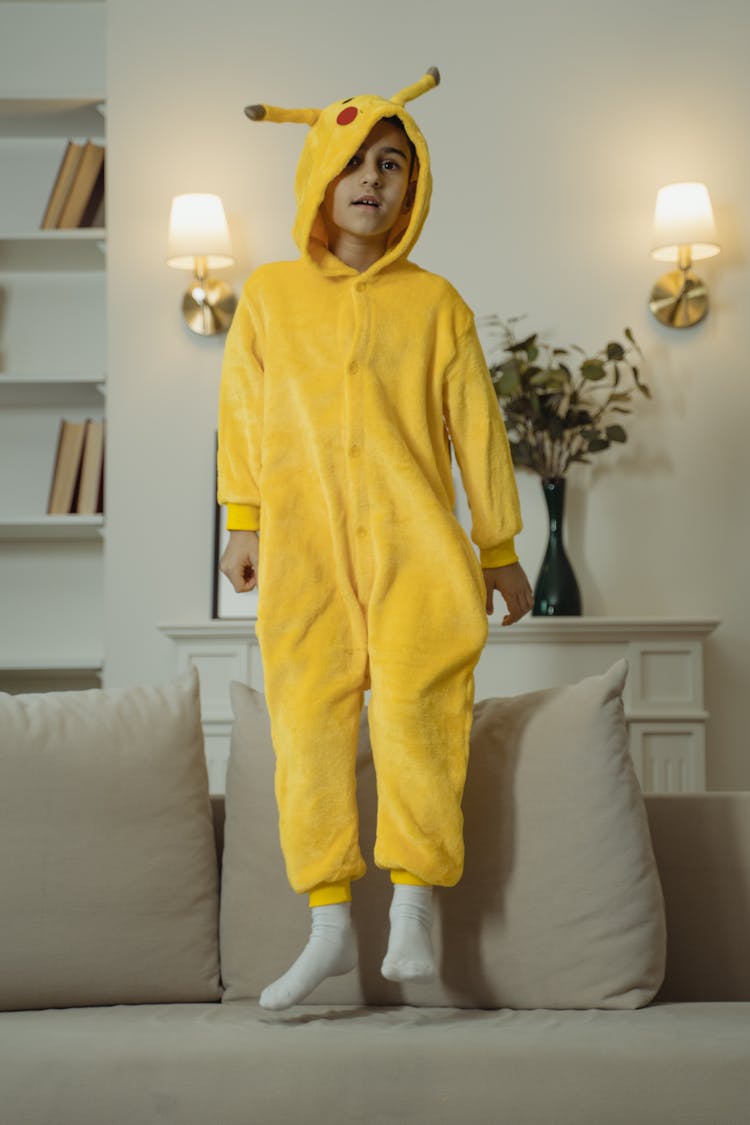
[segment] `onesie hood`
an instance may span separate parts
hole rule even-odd
[[[332,276],[349,274],[357,272],[329,252],[327,232],[320,210],[329,183],[341,173],[376,124],[383,118],[398,118],[416,150],[411,180],[416,186],[413,205],[399,220],[391,232],[387,251],[367,272],[380,271],[395,260],[408,256],[417,240],[428,214],[432,188],[429,153],[425,139],[413,118],[404,108],[406,102],[435,87],[441,81],[437,68],[430,68],[423,78],[389,98],[368,94],[346,98],[321,109],[287,109],[266,105],[248,106],[245,111],[252,120],[261,121],[306,123],[310,128],[301,155],[295,179],[297,210],[293,234],[302,257],[326,274]]]

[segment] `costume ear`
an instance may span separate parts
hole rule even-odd
[[[437,86],[440,81],[440,74],[437,67],[431,67],[419,81],[397,93],[390,100],[394,103],[403,106],[409,101],[413,100],[422,94]]]
[[[302,123],[312,126],[318,121],[321,110],[316,108],[288,109],[262,104],[258,104],[245,107],[245,113],[252,121],[268,121],[276,123]]]

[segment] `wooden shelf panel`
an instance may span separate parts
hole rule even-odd
[[[72,386],[89,385],[104,388],[106,381],[105,375],[100,372],[79,372],[59,371],[33,372],[23,373],[15,371],[0,372],[0,385],[9,386],[25,386],[68,385]]]
[[[6,374],[0,373],[0,406],[38,406],[88,404],[101,407],[106,393],[106,380],[102,374],[92,373],[78,375],[66,372],[44,374],[22,375],[11,373]]]
[[[100,96],[74,98],[0,98],[0,137],[46,137],[89,136],[103,131],[106,108],[104,98]]]
[[[69,541],[85,539],[97,539],[102,536],[104,525],[104,517],[100,515],[93,516],[62,515],[58,516],[25,517],[0,519],[0,541]]]
[[[80,227],[71,229],[42,229],[19,232],[0,232],[0,242],[51,242],[106,241],[106,229],[99,227]]]
[[[89,658],[76,658],[56,660],[41,657],[34,660],[25,660],[20,663],[13,663],[0,659],[0,674],[6,674],[11,673],[21,675],[29,673],[43,673],[50,676],[57,675],[64,677],[74,673],[100,673],[103,667],[103,662],[100,656],[93,656]]]
[[[0,273],[15,272],[44,272],[62,270],[77,270],[95,271],[103,274],[106,263],[106,232],[100,228],[89,228],[69,231],[42,231],[17,234],[0,232]]]

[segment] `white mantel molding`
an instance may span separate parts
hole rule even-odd
[[[721,624],[718,618],[616,618],[582,616],[578,617],[529,617],[508,628],[492,620],[489,625],[488,644],[519,643],[613,643],[631,641],[635,638],[656,638],[660,637],[705,639]],[[255,644],[255,618],[215,620],[200,623],[164,624],[159,626],[160,630],[172,640],[186,641],[203,639],[224,640],[239,640]]]
[[[704,638],[714,631],[720,623],[716,618],[616,618],[582,616],[578,617],[528,617],[509,628],[495,622],[490,622],[488,643],[610,643],[668,636],[672,638]]]
[[[653,618],[555,617],[526,619],[509,628],[491,620],[488,639],[475,673],[475,699],[512,695],[571,682],[606,670],[616,659],[627,658],[629,667],[624,699],[632,758],[644,791],[681,792],[705,790],[705,727],[709,716],[704,704],[703,671],[703,642],[720,625],[716,618]],[[178,671],[195,665],[200,673],[202,714],[212,791],[222,793],[232,724],[228,683],[236,679],[263,691],[263,668],[253,618],[162,625],[159,630],[174,643]]]

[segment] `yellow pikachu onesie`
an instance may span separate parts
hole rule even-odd
[[[377,865],[428,884],[452,886],[463,870],[462,800],[474,698],[473,672],[487,637],[483,568],[516,562],[513,539],[521,524],[516,486],[503,422],[469,308],[448,282],[407,260],[428,213],[432,180],[426,141],[403,104],[438,83],[434,71],[390,100],[370,95],[348,98],[321,110],[283,110],[257,105],[246,112],[255,119],[304,122],[310,126],[296,175],[297,214],[294,231],[301,258],[262,266],[247,281],[227,340],[221,384],[219,430],[219,502],[229,506],[229,528],[260,530],[257,626],[275,754],[281,842],[291,885],[298,893],[359,878],[366,869],[359,847],[355,779],[357,738],[364,690],[372,687],[368,716],[378,786]],[[379,119],[398,117],[416,149],[414,205],[391,235],[388,250],[361,274],[330,253],[320,210],[327,186],[346,166]],[[455,451],[472,514],[471,536],[480,551],[481,563],[454,514],[450,443]]]

